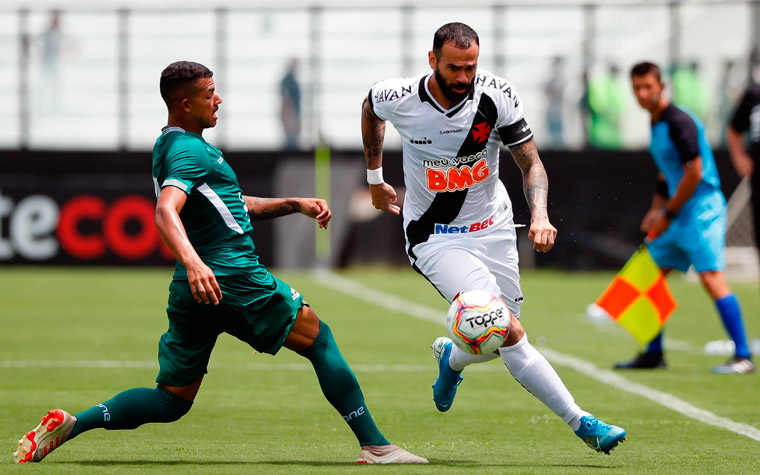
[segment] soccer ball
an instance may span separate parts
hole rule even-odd
[[[480,290],[475,290],[461,293],[453,300],[448,312],[446,322],[448,331],[451,339],[461,349],[471,354],[480,355],[491,353],[500,347],[506,338],[510,329],[511,320],[508,308],[502,300],[489,292]]]

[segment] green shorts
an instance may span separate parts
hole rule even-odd
[[[234,276],[221,276],[217,278],[223,297],[218,305],[197,303],[192,294],[187,280],[173,280],[169,288],[170,292],[167,310],[170,328],[162,335],[159,343],[158,356],[160,369],[156,380],[158,384],[172,386],[187,386],[206,374],[210,355],[219,334],[227,333],[247,343],[257,351],[274,355],[282,346],[296,319],[298,310],[304,305],[302,296],[288,285],[271,274],[264,267],[253,273]]]

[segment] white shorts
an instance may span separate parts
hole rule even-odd
[[[485,233],[469,236],[458,236],[452,239],[423,242],[414,246],[413,252],[416,258],[412,263],[415,268],[425,276],[444,298],[450,302],[460,293],[471,290],[487,290],[496,295],[500,295],[516,318],[520,318],[520,307],[523,301],[523,295],[521,291],[515,228],[511,221],[506,224]]]

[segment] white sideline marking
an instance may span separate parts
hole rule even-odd
[[[541,353],[554,363],[571,368],[596,380],[620,390],[641,396],[692,419],[760,441],[760,429],[721,417],[709,411],[697,407],[672,395],[629,380],[612,371],[599,368],[588,361],[544,347],[540,347]],[[418,318],[443,323],[442,312],[410,302],[404,299],[369,288],[358,282],[340,276],[328,270],[316,270],[314,274],[318,282],[337,291],[358,299],[362,299],[379,306]],[[477,367],[472,365],[468,371]]]
[[[158,369],[158,363],[149,361],[92,360],[0,360],[0,368],[49,368],[92,369],[115,368],[122,369]],[[241,370],[268,371],[280,372],[285,371],[296,371],[313,372],[313,365],[306,363],[210,363],[208,368],[221,368]],[[351,364],[352,371],[359,372],[377,373],[382,372],[429,373],[433,376],[436,368],[432,365],[410,365],[400,364],[396,365],[376,364],[371,365]],[[503,372],[503,368],[499,365],[479,365],[467,370],[482,372]]]

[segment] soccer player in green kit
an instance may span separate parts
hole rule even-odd
[[[273,218],[298,212],[317,220],[321,228],[327,228],[331,215],[326,201],[314,198],[258,198],[243,195],[236,176],[219,150],[202,138],[203,129],[216,126],[218,106],[223,102],[216,92],[212,72],[201,64],[182,61],[169,65],[161,74],[160,90],[168,109],[168,122],[153,149],[153,175],[158,198],[155,221],[161,237],[177,260],[167,311],[170,327],[160,338],[158,356],[160,368],[154,388],[133,388],[120,393],[109,400],[74,415],[60,409],[48,411],[40,425],[23,436],[14,455],[17,462],[38,462],[63,443],[90,429],[133,429],[145,423],[176,421],[189,411],[206,372],[210,355],[219,334],[228,333],[247,343],[257,351],[274,354],[283,346],[307,358],[313,365],[324,395],[349,425],[361,447],[357,463],[428,463],[424,459],[389,443],[376,426],[366,406],[357,379],[341,355],[329,328],[304,301],[299,293],[273,275],[259,263],[255,251],[251,221]]]

